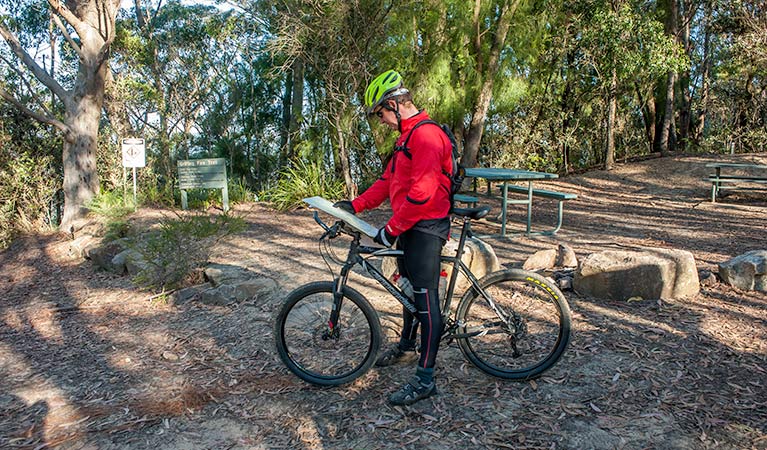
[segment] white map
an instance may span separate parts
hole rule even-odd
[[[334,207],[333,203],[319,196],[312,197],[303,199],[307,204],[343,221],[356,230],[372,238],[376,236],[378,228],[350,213],[339,208]]]

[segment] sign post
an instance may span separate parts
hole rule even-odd
[[[179,188],[181,192],[182,208],[187,210],[188,206],[187,194],[186,190],[194,188],[217,189],[222,189],[222,194],[223,208],[225,212],[229,210],[228,187],[226,173],[226,160],[223,158],[215,158],[211,159],[178,160],[178,172]]]
[[[133,191],[134,211],[137,207],[137,181],[136,168],[145,167],[145,142],[143,138],[127,138],[122,140],[122,146],[123,168],[132,168],[133,184]],[[124,173],[124,195],[125,193],[125,171]]]

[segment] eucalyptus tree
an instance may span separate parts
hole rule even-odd
[[[48,0],[47,3],[30,1],[5,1],[2,6],[13,13],[4,16],[0,22],[0,34],[13,55],[13,60],[5,57],[3,62],[13,66],[27,84],[39,81],[62,106],[64,112],[60,114],[47,105],[40,93],[30,91],[31,97],[29,101],[19,98],[4,88],[0,87],[0,96],[31,118],[60,130],[64,139],[62,155],[63,171],[64,210],[61,224],[62,228],[69,229],[87,213],[85,206],[99,191],[99,181],[96,163],[99,124],[102,114],[109,51],[115,36],[115,21],[121,0],[68,0],[64,2],[57,0]],[[21,23],[14,19],[28,8],[37,8],[48,13],[55,27],[48,36],[28,36],[31,40],[51,39],[54,34],[58,41],[67,43],[66,51],[75,54],[74,74],[48,73],[28,51],[28,46],[23,44],[19,37],[24,31]]]

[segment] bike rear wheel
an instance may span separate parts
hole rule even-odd
[[[381,343],[381,328],[377,313],[365,298],[357,291],[349,287],[344,287],[343,296],[338,323],[333,330],[328,327],[334,304],[334,282],[315,282],[300,287],[289,294],[275,321],[275,336],[277,352],[286,366],[301,379],[313,384],[327,386],[348,383],[365,373],[373,364]]]
[[[489,374],[505,379],[522,380],[536,378],[556,363],[566,349],[570,337],[571,315],[569,307],[560,290],[540,275],[530,272],[512,269],[491,273],[479,281],[481,287],[493,300],[503,318],[499,317],[488,301],[473,288],[469,289],[460,301],[456,315],[458,326],[456,337],[461,351],[475,366]]]

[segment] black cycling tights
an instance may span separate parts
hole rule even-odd
[[[410,230],[401,235],[398,242],[398,247],[404,250],[403,258],[398,261],[399,272],[409,279],[413,286],[415,304],[418,311],[418,321],[415,321],[410,312],[403,308],[403,328],[401,338],[401,345],[415,344],[418,326],[420,321],[421,341],[419,367],[429,369],[434,367],[443,326],[438,291],[440,268],[440,254],[445,241],[439,237],[414,230]]]

